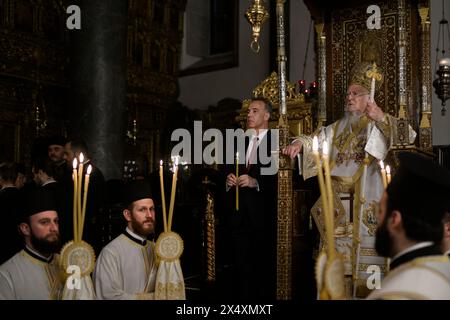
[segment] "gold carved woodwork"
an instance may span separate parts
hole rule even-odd
[[[399,21],[397,3],[392,1],[377,2],[382,12],[381,21],[381,29],[368,30],[366,24],[367,16],[366,11],[367,5],[363,4],[346,8],[336,9],[330,12],[331,22],[326,27],[329,35],[327,39],[328,51],[332,55],[327,57],[328,64],[327,76],[330,89],[327,94],[328,108],[328,122],[335,121],[343,115],[345,103],[345,94],[351,69],[359,61],[376,61],[384,73],[384,81],[380,90],[376,92],[375,99],[380,107],[386,112],[394,116],[398,115],[399,98],[398,93],[399,72],[397,68],[398,54],[398,32],[397,28]],[[406,89],[408,97],[407,104],[409,119],[416,119],[412,101],[416,101],[415,90],[413,79],[417,78],[418,70],[412,69],[412,65],[416,58],[412,50],[417,42],[415,33],[411,27],[412,21],[415,17],[411,4],[407,2],[405,8],[406,59],[406,83],[410,85]]]
[[[138,134],[138,143],[135,151],[136,155],[145,155],[149,164],[150,172],[159,163],[159,159],[164,159],[161,154],[161,146],[159,138],[164,130],[165,114],[170,105],[176,102],[178,95],[178,64],[181,54],[181,45],[183,34],[183,16],[186,4],[186,0],[161,1],[157,0],[128,0],[128,33],[127,46],[128,76],[127,102],[129,112],[137,114]]]
[[[313,120],[312,103],[305,103],[304,95],[295,92],[295,85],[286,81],[286,94],[287,118],[289,125],[289,137],[297,136],[301,133],[306,134],[311,134],[313,131]],[[272,72],[272,74],[258,85],[253,91],[252,96],[253,98],[260,97],[266,98],[272,103],[273,111],[269,123],[269,128],[277,128],[279,120],[279,96],[278,77],[276,72]],[[246,127],[247,110],[251,100],[246,98],[243,102],[242,107],[236,119],[241,125],[243,129]]]

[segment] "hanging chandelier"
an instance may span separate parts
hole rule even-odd
[[[438,43],[436,49],[435,74],[437,76],[433,82],[433,85],[435,89],[435,93],[442,102],[441,116],[444,116],[446,112],[446,100],[450,98],[450,56],[446,55],[447,54],[445,41],[448,39],[448,45],[450,45],[450,31],[448,21],[445,17],[444,4],[444,0],[442,0],[442,18],[439,23],[438,36]]]

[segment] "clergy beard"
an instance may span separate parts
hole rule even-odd
[[[377,226],[376,235],[375,248],[377,252],[380,256],[387,257],[389,257],[391,253],[392,249],[392,242],[387,226],[387,218],[386,216],[382,224],[378,227]]]
[[[142,223],[135,220],[131,220],[131,227],[133,231],[137,234],[141,236],[146,237],[154,232],[154,228],[155,222],[153,218],[145,219]],[[147,222],[151,222],[151,224],[144,224]]]
[[[350,125],[353,125],[359,122],[363,114],[358,112],[351,112],[347,111],[345,115],[345,117]]]
[[[47,237],[41,238],[37,238],[32,230],[31,229],[30,240],[32,245],[34,249],[40,253],[45,255],[59,252],[61,248],[60,236],[59,233],[56,234],[57,236],[55,240],[48,240]]]

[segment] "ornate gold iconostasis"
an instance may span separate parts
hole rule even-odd
[[[415,144],[419,151],[432,152],[431,131],[431,96],[432,92],[430,66],[430,43],[429,0],[367,1],[354,1],[336,2],[325,5],[325,1],[316,1],[304,0],[315,21],[317,44],[316,56],[318,77],[326,80],[326,90],[318,93],[326,96],[324,105],[319,107],[319,114],[321,107],[326,115],[326,123],[332,123],[344,114],[345,98],[350,71],[355,64],[361,61],[376,62],[385,76],[381,88],[375,93],[375,100],[384,112],[405,119],[405,123],[409,123],[418,134]],[[373,12],[367,13],[367,8],[371,5],[377,5],[380,9],[380,29],[368,29],[367,21]],[[409,145],[403,132],[399,132],[394,138],[393,144],[405,149]]]
[[[67,98],[70,87],[70,31],[66,27],[67,14],[66,9],[72,2],[64,0],[54,1],[0,0],[0,100],[2,104],[0,111],[0,131],[2,135],[0,146],[2,153],[0,161],[30,162],[33,141],[37,138],[58,134],[66,136],[71,121],[68,117],[67,107],[68,103]],[[128,0],[127,72],[127,105],[127,154],[143,158],[147,164],[147,173],[153,169],[163,154],[168,154],[160,142],[164,128],[167,110],[176,102],[178,95],[178,63],[181,51],[183,16],[187,0],[158,1],[154,0]]]

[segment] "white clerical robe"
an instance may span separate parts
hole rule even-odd
[[[63,285],[61,277],[59,262],[59,255],[55,254],[49,259],[41,256],[36,252],[29,248],[25,248],[19,252],[10,259],[0,266],[0,300],[47,300],[58,299]]]
[[[375,300],[379,299],[388,300],[450,300],[450,261],[448,256],[442,255],[434,255],[432,256],[420,257],[415,259],[396,268],[389,273],[381,283],[381,288],[372,292],[368,297],[369,300]]]
[[[97,297],[99,299],[135,300],[148,299],[153,299],[153,293],[155,289],[155,282],[157,269],[157,265],[153,242],[148,241],[140,237],[128,229],[102,249],[97,261],[93,276]]]
[[[316,133],[319,143],[319,149],[322,149],[323,143],[327,141],[329,148],[332,186],[335,197],[335,227],[334,234],[336,250],[343,255],[346,276],[347,298],[365,298],[369,292],[366,284],[368,278],[371,274],[367,269],[372,265],[379,265],[382,276],[386,271],[386,260],[378,256],[375,250],[375,234],[377,223],[376,215],[378,204],[384,190],[378,160],[384,160],[389,150],[392,134],[392,129],[396,124],[396,118],[387,114],[381,122],[372,122],[369,127],[367,117],[361,117],[358,122],[352,123],[348,116],[326,127],[320,127]],[[301,135],[298,139],[302,142],[303,159],[302,170],[304,180],[317,175],[317,169],[312,151],[312,136]],[[311,211],[319,230],[323,247],[326,239],[321,197]],[[369,160],[365,176],[363,164],[366,152]],[[415,140],[415,133],[410,127],[410,144]]]

